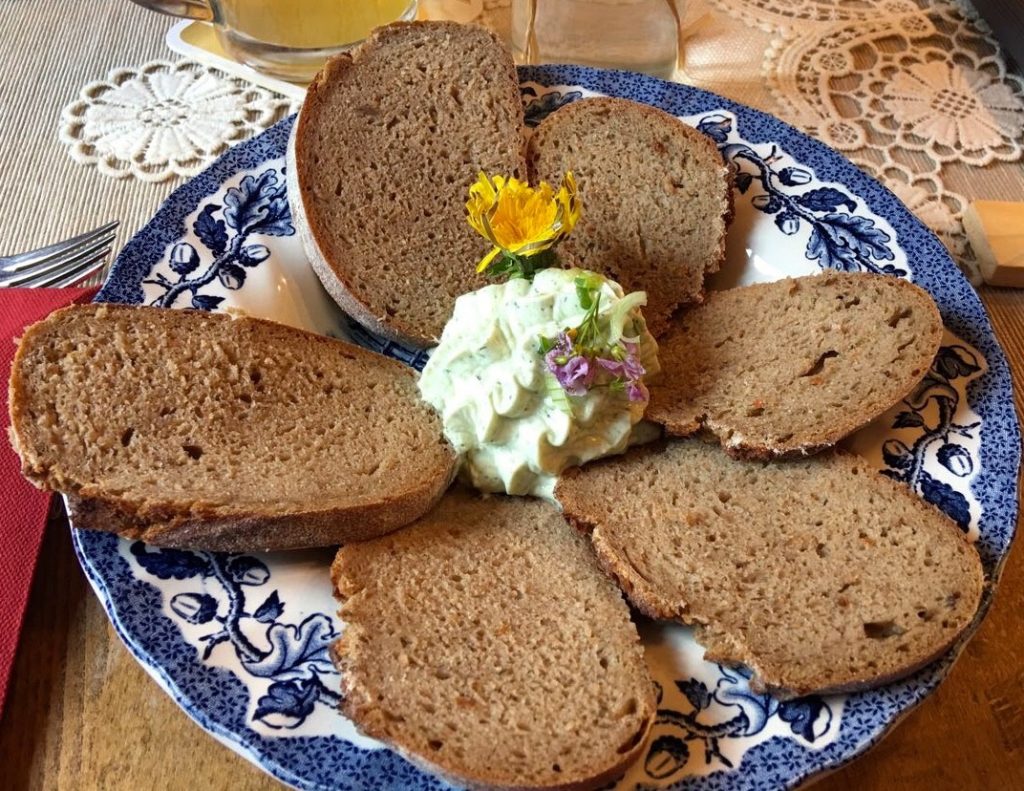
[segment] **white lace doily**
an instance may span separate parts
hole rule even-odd
[[[132,175],[144,181],[157,182],[176,176],[195,176],[230,145],[259,133],[289,111],[288,99],[188,59],[178,62],[154,61],[135,68],[121,68],[111,71],[106,79],[90,83],[81,90],[79,97],[62,110],[59,139],[68,146],[69,155],[77,162],[96,165],[100,173],[118,178]]]
[[[839,3],[829,0],[709,0],[718,9],[772,35],[763,63],[763,75],[783,118],[848,155],[854,162],[883,181],[941,238],[970,277],[978,278],[973,253],[966,247],[961,219],[968,198],[947,188],[944,178],[946,166],[955,163],[979,168],[995,161],[1018,161],[1024,151],[1024,80],[1009,72],[988,26],[968,7],[946,0],[855,0]]]

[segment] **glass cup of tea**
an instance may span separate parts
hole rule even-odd
[[[680,41],[685,0],[511,0],[511,40],[513,53],[519,63],[571,63],[644,72],[670,80],[682,61]]]
[[[395,21],[414,19],[417,11],[417,0],[131,0],[140,6],[166,14],[212,22],[222,48],[234,59],[271,76],[295,82],[309,82],[328,57],[350,48],[367,37],[375,27]]]

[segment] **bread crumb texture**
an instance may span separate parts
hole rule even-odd
[[[27,331],[18,352],[11,383],[12,424],[26,475],[44,487],[91,497],[115,498],[141,515],[149,508],[218,515],[258,513],[267,516],[359,506],[384,501],[400,504],[412,493],[445,486],[455,458],[442,436],[439,418],[418,398],[414,373],[403,365],[349,344],[266,321],[195,312],[111,305],[74,307],[56,313]]]
[[[334,655],[343,675],[344,711],[361,729],[461,783],[494,787],[592,787],[611,778],[639,753],[654,716],[655,700],[639,639],[620,592],[600,568],[587,540],[573,531],[550,503],[523,498],[488,497],[453,489],[430,514],[408,528],[381,539],[342,547],[332,572],[346,627]]]
[[[730,175],[715,144],[709,138],[664,111],[624,99],[599,98],[576,101],[559,109],[538,126],[530,139],[527,156],[532,180],[556,184],[567,169],[575,173],[583,206],[581,221],[558,250],[567,263],[611,276],[628,291],[647,291],[648,300],[644,315],[653,334],[663,334],[670,315],[678,305],[699,301],[703,295],[705,275],[717,271],[724,259],[726,227],[732,215]]]
[[[652,386],[647,418],[663,424],[671,435],[687,436],[703,429],[715,436],[733,455],[763,458],[804,454],[829,446],[874,419],[905,397],[927,372],[941,343],[943,322],[931,297],[917,286],[892,276],[830,272],[711,293],[705,304],[681,314],[658,346],[663,378]]]
[[[301,112],[295,143],[302,206],[320,252],[350,295],[372,315],[401,335],[427,343],[440,336],[457,296],[487,284],[473,269],[489,247],[467,224],[465,206],[469,189],[480,171],[525,177],[522,107],[513,62],[498,38],[482,28],[445,22],[398,23],[379,29],[353,56],[343,55],[329,61],[314,83]]]
[[[803,460],[771,463],[734,460],[714,446],[690,440],[631,450],[627,455],[567,472],[555,491],[569,519],[590,533],[598,554],[637,607],[649,615],[693,624],[710,660],[749,665],[755,672],[754,687],[785,696],[870,686],[911,672],[943,652],[973,619],[984,580],[978,554],[951,520],[898,484],[872,471],[860,457],[834,452]]]

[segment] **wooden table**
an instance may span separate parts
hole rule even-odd
[[[6,709],[0,728],[0,788],[87,789],[119,790],[208,788],[267,789],[279,787],[277,782],[202,732],[150,679],[120,643],[73,556],[65,521],[58,505],[48,528],[43,556],[35,581]],[[818,789],[920,789],[924,791],[1024,788],[1024,554],[1018,546],[1010,555],[994,604],[982,626],[942,686],[870,754],[817,783]],[[1018,414],[1024,409],[1024,291],[985,289],[982,296],[1013,367]]]

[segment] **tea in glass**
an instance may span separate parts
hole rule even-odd
[[[415,15],[416,3],[409,0],[212,0],[219,10],[218,36],[224,49],[236,60],[288,79],[310,79],[328,56],[364,40],[375,27]]]
[[[366,38],[375,27],[399,20],[414,19],[417,9],[417,0],[131,0],[138,5],[167,14],[211,22],[223,49],[235,60],[273,76],[297,82],[309,82],[328,57],[353,46]]]

